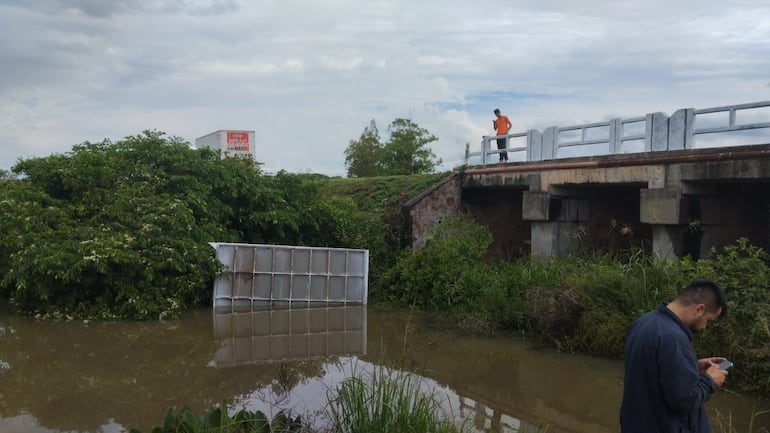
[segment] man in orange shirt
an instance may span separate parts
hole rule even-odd
[[[502,115],[499,109],[495,109],[494,112],[496,118],[493,122],[493,126],[498,136],[502,135],[506,135],[510,129],[512,125],[509,119],[506,115]],[[497,138],[497,148],[501,150],[507,148],[507,138]],[[507,152],[500,152],[499,155],[499,162],[508,161],[508,157]]]

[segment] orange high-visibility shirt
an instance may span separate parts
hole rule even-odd
[[[504,135],[508,133],[509,129],[508,125],[510,121],[508,117],[504,115],[502,115],[494,121],[494,124],[497,135]]]

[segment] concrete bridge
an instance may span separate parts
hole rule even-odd
[[[488,226],[493,235],[492,253],[504,256],[528,254],[540,259],[588,250],[607,250],[620,251],[640,248],[664,258],[707,257],[711,247],[721,247],[745,236],[754,245],[770,248],[770,101],[703,109],[680,109],[670,116],[661,113],[589,124],[533,130],[499,137],[483,137],[480,151],[466,150],[466,165],[406,205],[413,247],[422,247],[431,229],[449,214],[465,214]],[[494,144],[498,138],[508,138],[509,163],[496,164],[499,151]]]

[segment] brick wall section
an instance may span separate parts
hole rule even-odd
[[[410,244],[414,250],[425,246],[426,237],[437,224],[447,216],[462,213],[462,201],[461,174],[456,171],[416,197],[405,203],[404,208],[406,219],[406,226],[409,231]]]
[[[479,189],[462,191],[460,173],[453,173],[405,204],[404,209],[410,242],[413,249],[418,249],[424,246],[427,238],[433,228],[449,215],[465,214],[479,223],[488,226],[494,238],[487,254],[498,257],[510,257],[529,253],[530,245],[530,222],[521,220],[522,189],[505,188],[490,190]]]

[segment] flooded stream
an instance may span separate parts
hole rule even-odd
[[[416,313],[368,311],[362,306],[239,311],[203,309],[188,313],[178,322],[116,322],[112,323],[48,322],[10,315],[6,309],[0,311],[0,433],[102,432],[117,433],[136,427],[146,432],[161,422],[166,408],[186,405],[199,412],[222,402],[271,414],[286,408],[294,413],[315,414],[324,409],[329,391],[346,376],[368,372],[379,366],[412,371],[423,377],[425,386],[440,395],[454,415],[467,419],[475,431],[534,433],[547,423],[549,432],[618,432],[617,416],[622,388],[622,361],[555,352],[512,336],[481,337],[464,335],[430,326],[426,317]],[[708,403],[711,413],[732,414],[735,427],[746,423],[753,409],[768,409],[770,403],[729,391],[729,386]],[[770,427],[770,413],[755,419],[754,430]]]

